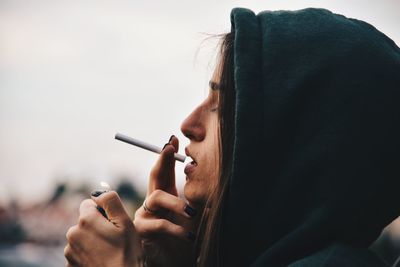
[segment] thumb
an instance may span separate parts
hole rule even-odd
[[[94,202],[100,207],[104,210],[110,222],[111,222],[118,227],[126,226],[130,221],[130,219],[128,215],[118,194],[114,191],[95,191],[91,194]]]

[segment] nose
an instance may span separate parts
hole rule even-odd
[[[196,141],[199,142],[203,140],[205,138],[206,132],[205,126],[203,120],[202,111],[203,107],[199,106],[182,122],[181,127],[181,132],[188,138],[192,141]]]

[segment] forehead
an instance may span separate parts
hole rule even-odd
[[[218,83],[221,77],[222,72],[223,64],[221,56],[220,56],[217,61],[216,66],[213,72],[212,79],[210,79]]]
[[[217,63],[210,81],[209,82],[209,88],[215,91],[216,90],[220,90],[220,83],[222,72],[222,68],[223,66],[222,61],[220,56],[217,61]]]
[[[221,88],[220,83],[221,76],[222,72],[222,64],[220,56],[217,61],[217,63],[210,81],[209,82],[209,96],[215,99],[216,98],[219,96],[219,92]]]

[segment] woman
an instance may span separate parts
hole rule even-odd
[[[178,140],[173,136],[165,147],[151,173],[145,204],[136,213],[133,225],[129,220],[117,195],[113,192],[104,193],[82,203],[79,224],[68,231],[65,254],[71,266],[129,266],[140,265],[143,258],[148,266],[386,266],[368,247],[378,236],[381,230],[400,213],[400,198],[397,192],[400,185],[400,141],[399,109],[400,89],[400,50],[393,41],[367,23],[335,14],[323,9],[307,9],[296,11],[267,11],[256,15],[248,9],[233,9],[231,15],[232,31],[223,37],[220,60],[210,84],[209,97],[182,123],[182,131],[191,141],[185,152],[195,160],[186,168],[187,180],[184,192],[187,202],[177,197],[174,176],[173,152],[178,150]],[[96,205],[103,207],[108,215],[109,221],[96,210]],[[135,245],[143,248],[134,251]]]

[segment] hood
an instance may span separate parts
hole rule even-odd
[[[286,265],[323,249],[335,242],[358,247],[368,247],[379,235],[382,229],[400,214],[400,106],[400,50],[393,41],[366,22],[334,14],[328,10],[311,8],[295,11],[265,11],[256,15],[248,9],[237,8],[232,10],[231,17],[232,29],[235,33],[234,48],[234,73],[236,97],[234,153],[232,174],[223,218],[222,249],[222,266],[277,266]]]

